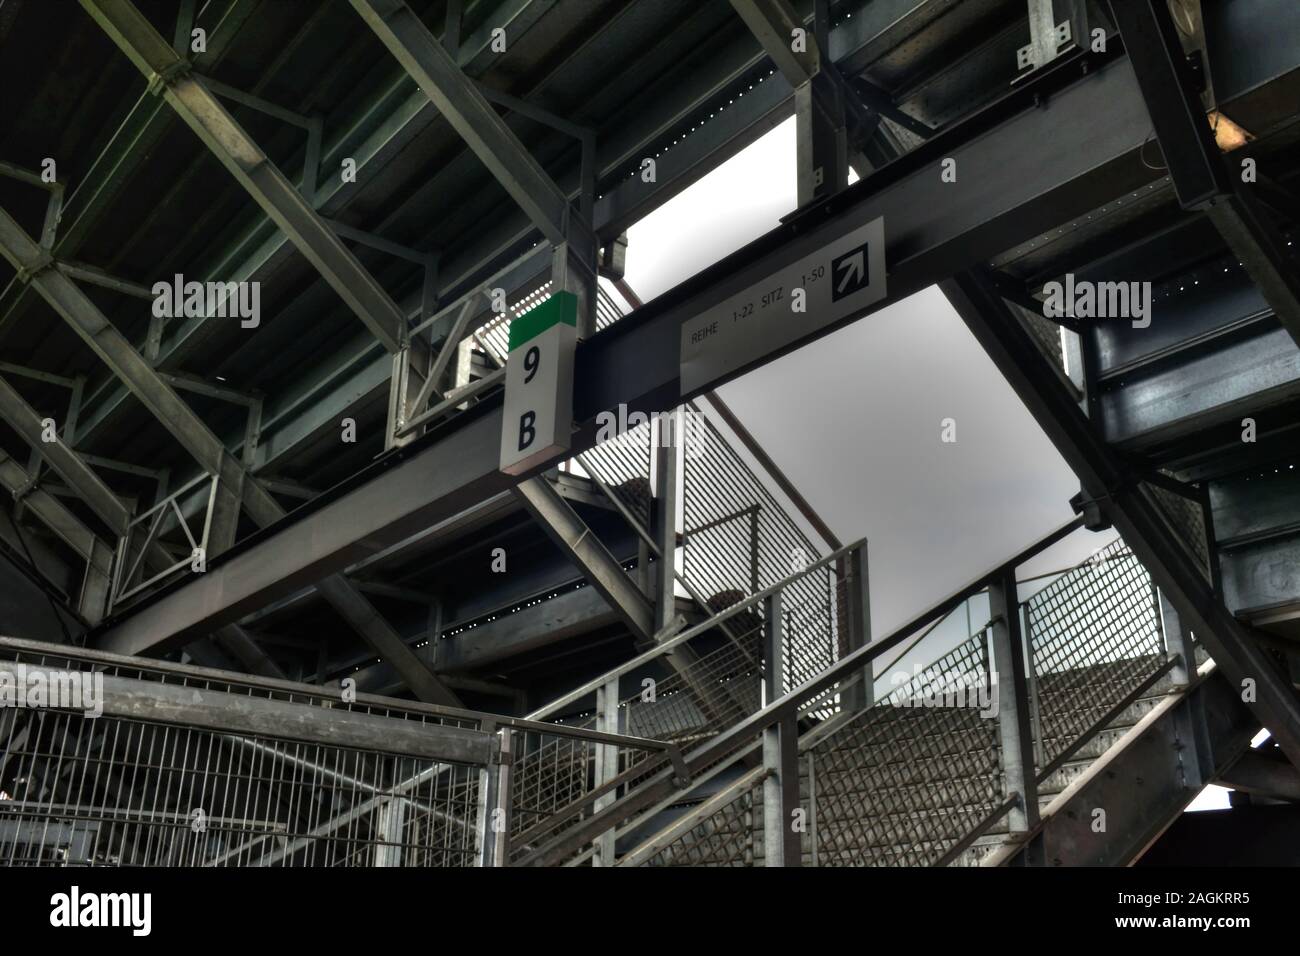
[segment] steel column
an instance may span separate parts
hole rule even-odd
[[[676,440],[667,447],[660,440],[651,451],[655,458],[654,522],[659,554],[655,569],[655,602],[654,631],[657,633],[667,627],[676,617],[676,580],[677,516],[682,490],[682,470],[679,450]],[[680,435],[681,409],[674,410],[674,436]],[[658,437],[658,421],[652,428],[652,437]]]
[[[767,867],[802,866],[801,831],[795,828],[796,813],[799,809],[799,780],[797,715],[791,714],[763,730],[762,741],[763,766],[766,772],[763,782],[764,861]],[[765,700],[769,703],[784,696],[782,603],[779,590],[764,599]]]
[[[867,543],[851,550],[847,557],[836,566],[844,577],[841,584],[846,606],[847,639],[845,643],[844,654],[850,653],[871,643],[870,603]],[[861,710],[874,704],[874,679],[873,666],[869,664],[861,672],[861,683],[845,692],[843,702],[846,710]]]
[[[1015,794],[1017,802],[1008,815],[1009,827],[1013,836],[1031,831],[1039,824],[1039,812],[1031,721],[1031,707],[1025,658],[1026,650],[1021,623],[1014,568],[1008,567],[989,587],[990,614],[992,618],[992,677],[996,680],[997,710],[1005,795]],[[1042,846],[1031,844],[1027,854],[1027,862],[1041,863]]]
[[[596,731],[613,734],[619,734],[619,679],[614,677],[597,691]],[[618,746],[613,744],[597,744],[595,752],[595,771],[594,786],[599,787],[618,776]],[[597,838],[593,865],[604,867],[614,866],[616,862],[616,830],[612,827]],[[611,793],[600,798],[593,805],[597,812],[616,801],[616,794]]]

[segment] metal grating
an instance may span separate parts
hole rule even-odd
[[[733,800],[663,849],[643,865],[650,866],[750,867],[756,865],[756,851],[761,850],[761,832],[759,828],[762,818],[762,785],[741,791]]]
[[[473,863],[479,768],[373,752],[290,741],[270,736],[235,736],[199,728],[164,725],[115,717],[47,710],[7,712],[1,724],[0,788],[0,858],[6,865],[161,866],[465,866]]]
[[[1141,487],[1147,491],[1154,501],[1160,514],[1173,532],[1187,545],[1205,579],[1209,582],[1211,575],[1210,544],[1208,540],[1205,510],[1201,504],[1186,497],[1145,481]]]
[[[935,864],[966,835],[988,817],[1004,800],[999,766],[998,725],[994,715],[981,716],[979,693],[987,691],[989,659],[983,630],[897,688],[889,696],[852,719],[809,748],[815,764],[815,825],[813,832],[819,866],[922,866]]]
[[[1092,560],[1061,576],[1026,602],[1027,632],[1031,647],[1039,727],[1039,766],[1062,754],[1165,661],[1156,594],[1148,573],[1120,540],[1097,553]]]
[[[822,557],[822,552],[805,535],[717,429],[691,404],[689,410],[700,417],[692,435],[692,454],[684,456],[683,485],[683,576],[707,601],[715,613],[774,584]],[[782,593],[786,614],[785,643],[785,689],[790,690],[821,672],[839,658],[841,614],[833,567],[801,577]]]

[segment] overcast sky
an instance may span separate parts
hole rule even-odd
[[[1068,501],[1079,489],[1078,481],[936,286],[925,290],[754,371],[720,389],[721,396],[843,542],[869,538],[872,633],[877,639],[1073,517]],[[774,227],[796,206],[794,119],[790,119],[628,230],[627,281],[647,301]],[[1116,535],[1078,531],[1021,569],[1021,579],[1078,564]],[[965,624],[954,616],[945,634],[935,633],[918,652],[928,661],[963,638]],[[1226,790],[1209,786],[1190,809],[1217,809],[1227,806]],[[957,442],[941,442],[941,420],[955,419]],[[1041,584],[1022,589],[1021,599]]]
[[[873,629],[879,637],[1008,556],[1072,518],[1068,499],[1078,491],[1078,482],[939,290],[933,287],[756,370],[721,389],[719,393],[843,541],[869,538]],[[790,119],[630,229],[626,279],[643,299],[650,299],[775,226],[796,206],[794,120]],[[1114,536],[1079,532],[1021,572],[1023,576],[1075,564]],[[941,442],[941,420],[955,419],[957,442]]]

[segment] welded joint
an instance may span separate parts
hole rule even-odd
[[[147,80],[147,92],[154,97],[161,94],[165,88],[169,88],[181,79],[189,75],[192,69],[192,65],[188,59],[182,57],[166,66],[162,70],[151,72]]]
[[[678,633],[686,626],[687,622],[684,615],[678,614],[675,618],[658,631],[652,636],[652,640],[657,643],[668,639],[674,636]]]
[[[16,277],[19,282],[25,285],[29,283],[43,272],[54,267],[56,263],[54,258],[45,248],[40,248],[37,255],[32,262],[19,265],[16,271]]]
[[[12,497],[15,503],[20,503],[24,498],[38,490],[40,485],[40,477],[39,473],[29,475],[26,480],[12,490]]]

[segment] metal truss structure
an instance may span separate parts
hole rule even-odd
[[[304,706],[261,717],[313,726],[311,697],[344,687],[413,699],[386,718],[458,714],[483,746],[468,756],[382,746],[360,720],[345,801],[322,776],[290,793],[252,772],[244,797],[267,800],[262,818],[220,815],[220,840],[187,837],[175,780],[153,780],[140,796],[166,826],[109,811],[120,754],[73,719],[0,723],[0,766],[24,767],[30,814],[0,819],[0,858],[349,864],[768,863],[1130,862],[1202,785],[1229,774],[1254,729],[1265,726],[1291,765],[1266,774],[1284,792],[1300,764],[1300,287],[1293,237],[1300,222],[1300,32],[1289,0],[422,0],[277,5],[269,0],[80,0],[77,7],[11,0],[0,8],[0,482],[9,495],[0,529],[0,632],[20,639],[5,660],[27,661],[37,640],[83,645],[56,658],[74,670],[144,658],[114,691],[121,702],[215,667]],[[844,546],[712,390],[781,355],[937,284],[1079,479],[1078,522],[1006,561],[890,636],[870,630],[865,541]],[[628,228],[790,116],[796,120],[798,207],[776,228],[646,304],[624,280]],[[684,372],[683,327],[879,221],[888,290],[867,305],[803,322],[744,357]],[[559,291],[577,303],[570,453],[517,476],[499,470],[510,322]],[[928,661],[928,680],[1004,687],[997,722],[908,709],[921,685],[877,692],[886,659],[980,596],[989,624]],[[1069,809],[1113,767],[1153,772],[1172,782],[1099,848],[1071,829]],[[1076,568],[1030,599],[1018,594],[1017,566],[1078,526],[1119,531],[1104,580]],[[286,731],[257,743],[214,703],[194,766],[245,767],[254,751],[281,767],[315,733]],[[1052,286],[1145,289],[1145,322],[1049,308]],[[72,740],[68,760],[107,761],[84,814],[48,766],[54,733]],[[1153,756],[1161,739],[1189,743],[1196,759],[1172,769]],[[801,840],[780,824],[802,799],[820,826]],[[172,732],[125,704],[112,719],[149,725],[149,748]],[[600,428],[613,409],[631,426],[610,442]]]

